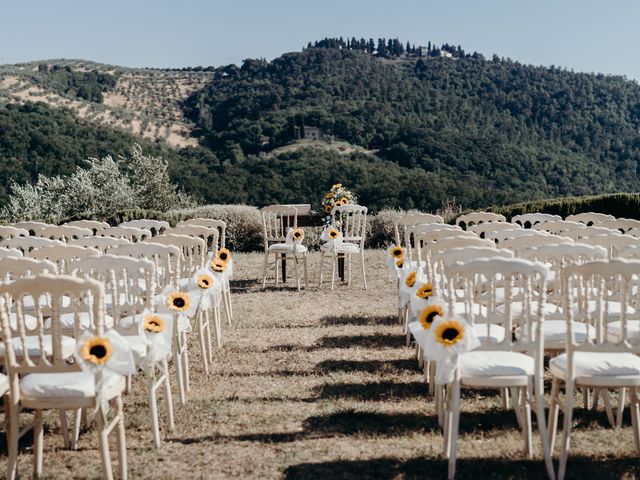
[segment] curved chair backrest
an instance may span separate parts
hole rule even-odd
[[[3,240],[16,237],[29,237],[29,232],[27,229],[10,226],[0,226],[0,241]]]
[[[633,229],[640,229],[640,220],[633,219],[619,218],[609,220],[605,220],[598,223],[597,224],[598,227],[608,228],[619,231],[622,233],[626,233]]]
[[[588,226],[595,225],[601,222],[607,221],[616,219],[613,215],[606,214],[593,212],[587,212],[566,216],[565,221],[572,221],[586,224]]]
[[[553,220],[548,222],[540,223],[536,224],[531,227],[533,230],[544,231],[553,234],[559,234],[563,232],[586,228],[586,225],[582,223],[562,220]]]
[[[26,221],[22,222],[18,222],[10,225],[17,228],[24,229],[28,231],[30,235],[35,235],[37,231],[38,231],[44,228],[50,227],[55,225],[34,221]]]
[[[158,243],[153,243],[150,239],[149,242],[143,242],[134,244],[115,246],[108,252],[113,255],[126,256],[136,258],[149,259],[154,265],[154,282],[158,291],[162,291],[167,285],[176,285],[178,281],[178,273],[180,268],[181,248],[174,245],[166,245]]]
[[[48,260],[56,264],[58,269],[58,272],[64,274],[69,273],[68,268],[69,262],[76,259],[91,257],[97,257],[101,255],[100,251],[93,248],[74,245],[55,245],[32,250],[28,255],[29,257],[41,260]]]
[[[437,224],[444,224],[442,216],[425,213],[415,213],[413,214],[408,214],[393,220],[394,234],[396,245],[408,245],[409,236],[408,232],[410,227],[414,227],[418,225]]]
[[[21,250],[13,248],[8,248],[0,247],[0,259],[9,258],[19,258],[23,257],[23,253]]]
[[[132,220],[120,223],[119,226],[122,227],[128,227],[146,230],[150,231],[153,236],[160,235],[166,230],[170,228],[169,222],[164,221],[148,219],[139,219],[137,220]]]
[[[548,268],[541,263],[521,259],[493,257],[473,260],[468,262],[450,265],[447,269],[450,304],[449,311],[454,311],[455,305],[451,300],[456,299],[455,290],[464,291],[464,311],[462,315],[472,324],[487,324],[487,334],[480,349],[522,351],[534,353],[536,362],[536,374],[541,378],[543,366],[543,343],[542,326],[544,318],[544,306],[546,299],[546,281],[549,274]],[[507,334],[502,341],[496,342],[490,334],[490,327],[493,323],[501,326],[508,332],[514,331],[514,327],[519,324],[526,334],[515,338]],[[518,313],[512,306],[515,302],[522,303],[522,307]],[[482,304],[483,308],[478,310],[477,306]]]
[[[270,243],[285,241],[288,230],[292,228],[297,228],[297,208],[284,205],[273,205],[262,208],[263,231],[265,246],[265,251],[267,251]]]
[[[87,228],[93,231],[94,236],[99,231],[103,229],[110,228],[110,225],[106,222],[97,221],[93,220],[76,220],[78,221],[73,221],[65,223],[64,226],[73,226],[83,228]]]
[[[21,257],[19,258],[4,258],[0,264],[0,283],[9,283],[19,278],[38,275],[46,273],[57,274],[57,266],[53,263],[47,260],[39,260],[27,257]]]
[[[201,238],[205,241],[206,245],[212,249],[217,249],[218,241],[219,229],[212,227],[184,225],[184,226],[176,227],[171,229],[167,229],[164,234],[169,235],[184,235]]]
[[[524,213],[526,214],[516,215],[511,218],[511,222],[519,225],[525,228],[531,228],[533,225],[546,222],[562,220],[562,217],[558,215],[547,214],[543,213]]]
[[[125,238],[107,237],[98,237],[93,236],[89,237],[84,237],[68,242],[68,245],[74,245],[94,248],[105,254],[110,249],[116,246],[125,245],[130,245],[133,243]]]
[[[473,212],[466,214],[460,215],[456,220],[456,225],[458,225],[465,229],[474,224],[486,222],[506,222],[506,218],[504,215],[498,214],[491,212]]]
[[[467,230],[476,234],[481,238],[487,238],[489,233],[497,231],[506,230],[523,229],[520,225],[512,223],[502,222],[483,222],[483,223],[471,225]]]
[[[620,250],[618,254],[618,258],[636,259],[640,259],[640,244],[635,244],[624,247]]]
[[[574,241],[570,238],[553,235],[531,235],[522,237],[505,239],[504,241],[500,242],[500,247],[503,248],[509,249],[514,252],[517,256],[521,256],[520,253],[524,251],[548,245],[573,245]]]
[[[104,283],[106,296],[109,300],[106,304],[107,312],[114,320],[114,327],[118,327],[121,319],[125,317],[131,317],[136,325],[140,328],[142,324],[135,321],[145,308],[151,308],[153,297],[155,293],[155,286],[153,280],[154,265],[150,260],[108,254],[98,257],[80,259],[72,262],[70,268],[74,275],[87,278],[93,278]]]
[[[218,229],[219,233],[219,247],[226,247],[226,231],[227,225],[225,221],[221,220],[205,218],[192,218],[194,219],[189,219],[178,222],[177,227],[186,226],[198,226],[214,228]]]
[[[580,239],[579,242],[584,244],[601,246],[607,250],[609,254],[609,258],[617,257],[623,248],[636,245],[640,245],[640,239],[618,233],[613,233],[605,235],[596,235],[592,237]]]
[[[502,241],[503,242],[508,239],[514,239],[527,237],[532,236],[552,236],[546,232],[539,231],[531,229],[515,228],[513,229],[507,229],[491,231],[487,233],[486,237],[498,243],[498,245],[502,245]]]
[[[132,242],[138,242],[153,236],[150,230],[132,227],[120,226],[116,227],[112,227],[99,231],[98,235],[103,237],[124,238]]]
[[[11,248],[15,248],[21,250],[25,255],[32,250],[49,246],[64,245],[66,244],[61,241],[38,237],[14,237],[0,242],[0,247]]]
[[[76,226],[62,225],[60,226],[55,226],[43,228],[36,232],[36,236],[56,240],[67,242],[76,239],[93,235],[93,230]]]
[[[343,240],[347,242],[359,243],[362,249],[364,246],[367,230],[367,207],[358,205],[341,205],[333,208],[331,214],[331,225],[341,231]]]
[[[620,233],[616,231],[611,229],[592,226],[582,229],[571,230],[559,233],[558,236],[568,237],[576,241],[580,241],[591,237],[605,235],[620,235]]]
[[[144,243],[156,243],[164,245],[172,245],[180,248],[181,254],[179,266],[180,268],[180,278],[190,278],[193,273],[198,269],[203,267],[206,256],[206,245],[203,239],[196,237],[192,237],[185,235],[162,235],[144,240]]]
[[[16,381],[18,376],[31,373],[75,371],[80,370],[76,362],[70,363],[63,353],[62,342],[62,331],[60,318],[63,313],[74,313],[76,338],[81,334],[79,314],[89,312],[90,321],[98,335],[102,335],[104,331],[104,321],[103,302],[104,294],[103,285],[98,281],[62,275],[42,274],[38,276],[18,279],[14,282],[0,285],[0,296],[5,300],[0,306],[0,315],[6,352],[5,359],[10,374]],[[27,337],[38,336],[38,345],[48,345],[49,341],[45,339],[45,335],[50,335],[50,348],[37,348],[37,355],[29,346]],[[47,303],[33,302],[35,307],[31,309],[25,306],[25,300],[47,298]],[[20,358],[15,355],[14,347],[17,343],[21,352]],[[38,321],[34,322],[28,316],[34,316]],[[44,317],[51,317],[45,323]],[[17,392],[11,391],[19,396],[19,387]]]

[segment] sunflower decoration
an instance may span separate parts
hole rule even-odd
[[[327,216],[325,219],[325,225],[328,225],[330,221],[330,215],[334,207],[339,206],[353,204],[357,204],[357,196],[348,190],[340,183],[337,183],[332,186],[330,191],[325,195],[322,204],[322,210]]]
[[[166,306],[171,310],[175,312],[185,312],[189,310],[191,306],[191,299],[188,293],[183,291],[174,291],[167,296],[166,301]]]
[[[340,237],[341,237],[341,233],[336,229],[334,228],[330,228],[327,233],[327,237],[331,240],[334,240]]]
[[[389,249],[388,251],[390,255],[396,259],[399,259],[404,257],[404,248],[398,245],[392,245]]]
[[[433,287],[431,283],[429,282],[425,282],[427,283],[422,284],[416,291],[415,295],[419,298],[423,299],[427,299],[432,296],[433,296]]]
[[[153,314],[148,314],[143,317],[144,323],[144,331],[150,333],[159,333],[163,332],[166,326],[164,321],[159,315]]]
[[[445,320],[438,325],[434,332],[435,341],[446,347],[450,347],[460,342],[464,339],[465,329],[464,325],[460,322],[454,319],[450,320]]]
[[[415,271],[411,271],[406,277],[404,281],[404,284],[409,288],[413,288],[416,282],[417,276],[417,272]]]
[[[418,321],[425,330],[429,330],[432,324],[437,317],[444,317],[444,311],[441,305],[437,304],[426,306],[421,312],[418,317]]]
[[[214,280],[212,276],[205,272],[201,273],[197,276],[196,282],[199,288],[203,289],[207,289],[211,288],[214,284]]]
[[[216,253],[215,258],[225,263],[229,262],[231,258],[231,254],[230,250],[224,247],[218,249]]]
[[[294,241],[296,241],[300,242],[304,239],[305,235],[304,230],[301,228],[295,228],[292,233],[292,237]]]
[[[104,337],[94,336],[87,339],[82,346],[80,351],[80,355],[82,359],[94,365],[101,366],[106,364],[106,363],[111,357],[113,353],[113,349],[111,343],[108,338]]]
[[[210,265],[213,271],[219,273],[221,273],[225,271],[227,267],[227,262],[225,262],[216,257],[211,261]]]

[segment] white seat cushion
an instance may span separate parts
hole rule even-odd
[[[636,340],[640,339],[640,320],[627,320],[627,339],[632,340]],[[607,331],[609,340],[615,342],[619,341],[621,334],[621,321],[615,321],[607,324]]]
[[[38,358],[40,355],[40,343],[37,335],[26,336],[26,344],[28,355],[33,358]],[[75,339],[65,336],[61,336],[62,357],[65,358],[71,357],[74,353],[76,344]],[[18,337],[13,337],[11,340],[16,357],[24,357],[24,352],[22,346],[22,340]],[[47,356],[51,356],[53,351],[52,348],[52,344],[51,335],[44,335],[44,348]],[[5,356],[5,347],[4,343],[0,343],[0,356]]]
[[[640,357],[630,353],[590,352],[574,352],[575,377],[579,382],[581,378],[590,377],[638,376],[640,376]],[[564,353],[551,359],[549,365],[551,373],[556,377],[565,378],[565,374],[567,366],[567,355]]]
[[[520,300],[511,302],[511,307],[512,317],[514,318],[523,316],[523,302]],[[553,304],[545,302],[543,305],[543,312],[545,316],[549,316],[555,314],[559,311],[559,307]],[[506,304],[496,305],[495,311],[502,316],[506,314]],[[537,301],[532,301],[531,306],[532,314],[535,315],[539,307]]]
[[[336,246],[336,252],[339,253],[359,253],[360,251],[360,245],[354,243],[348,242],[341,242],[343,243],[338,243]]]
[[[269,251],[279,253],[293,253],[294,245],[287,243],[277,243],[269,246]],[[296,245],[296,253],[303,253],[307,252],[307,248],[303,245]]]
[[[72,312],[68,312],[60,315],[60,322],[63,330],[74,330],[75,318],[75,314]],[[79,313],[80,328],[84,329],[92,327],[91,322],[91,318],[89,312],[84,311]],[[113,325],[113,320],[111,316],[105,314],[104,319],[106,328],[111,328]],[[51,324],[51,320],[47,319],[45,323],[45,328],[50,328]]]
[[[564,320],[545,320],[543,324],[543,333],[545,345],[552,344],[561,344],[566,341],[567,331],[567,322]],[[587,338],[594,339],[595,337],[595,328],[592,326],[582,322],[574,322],[574,329],[575,338],[578,343],[582,343],[586,342]],[[523,331],[523,327],[518,327],[515,332],[516,338],[521,339],[521,332],[526,339],[526,331]]]
[[[84,372],[66,372],[64,373],[36,373],[27,375],[20,380],[20,387],[22,396],[26,399],[69,398],[85,398],[96,397],[94,374]],[[125,387],[125,380],[123,376],[113,373],[109,373],[105,379],[104,390],[104,394],[107,399],[112,398],[123,391]]]
[[[506,351],[487,351],[473,351],[464,353],[459,356],[459,364],[461,377],[519,376],[534,374],[534,359],[527,355],[518,352]]]
[[[0,373],[0,396],[5,394],[9,389],[9,381],[7,376],[3,374]]]

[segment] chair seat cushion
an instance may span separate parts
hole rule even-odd
[[[578,380],[580,377],[619,376],[633,376],[640,375],[640,357],[631,353],[591,352],[575,352],[574,357],[575,375]],[[553,375],[564,379],[567,367],[567,355],[564,353],[551,359],[549,365],[550,370]]]
[[[490,341],[497,343],[502,342],[505,337],[505,328],[499,325],[493,324],[488,324],[489,329],[487,332],[487,324],[474,324],[472,328],[475,334],[482,343]]]
[[[293,253],[294,248],[294,244],[288,243],[276,243],[269,246],[269,251],[279,253]],[[307,248],[303,245],[296,245],[296,253],[303,253],[307,252]]]
[[[60,315],[60,322],[63,330],[74,330],[75,316],[74,312],[68,312]],[[92,327],[91,322],[91,317],[89,312],[83,311],[78,313],[79,320],[81,329],[86,329]],[[104,319],[106,328],[111,328],[113,325],[113,318],[110,316],[105,314]],[[47,319],[45,323],[45,328],[50,328],[51,320]]]
[[[461,377],[520,376],[529,375],[534,375],[534,359],[531,357],[522,353],[509,351],[496,351],[484,350],[482,351],[473,351],[464,353],[459,356],[459,365]]]
[[[38,358],[40,355],[40,343],[38,335],[26,336],[26,346],[29,357]],[[71,357],[74,353],[76,344],[75,339],[67,336],[61,336],[62,357],[65,358]],[[24,352],[21,339],[18,337],[13,337],[11,340],[16,357],[24,357]],[[44,348],[47,356],[51,356],[53,353],[51,335],[44,335]],[[0,343],[0,357],[5,356],[5,347],[4,343]]]
[[[512,317],[516,318],[523,316],[523,302],[520,300],[516,301],[511,301],[511,307]],[[551,303],[545,302],[543,305],[543,312],[545,316],[550,316],[558,313],[559,309],[557,305]],[[496,305],[495,311],[501,315],[506,315],[506,304]],[[537,301],[532,301],[531,304],[532,314],[535,315],[539,307]]]
[[[68,398],[86,398],[95,397],[96,393],[95,386],[95,379],[93,374],[85,372],[65,372],[63,373],[36,373],[27,375],[21,379],[20,383],[21,395],[27,399]],[[103,391],[105,398],[110,399],[122,392],[125,387],[125,377],[110,372],[106,377]]]
[[[636,340],[640,338],[640,320],[627,320],[627,339],[632,340]],[[607,333],[610,341],[614,341],[615,342],[619,341],[621,334],[621,321],[615,321],[607,324]]]
[[[7,392],[9,389],[9,381],[7,376],[3,374],[0,373],[0,396]]]
[[[343,243],[338,243],[336,246],[336,252],[339,253],[359,253],[360,251],[360,245],[354,243],[348,242],[341,242]]]
[[[567,324],[566,320],[545,320],[543,324],[543,333],[545,346],[552,343],[558,344],[566,342],[567,330]],[[588,339],[594,339],[596,333],[594,327],[582,322],[574,322],[574,329],[575,338],[578,343],[583,343]],[[522,327],[518,327],[515,332],[516,338],[526,338],[526,331],[523,330]]]

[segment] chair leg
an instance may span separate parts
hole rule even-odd
[[[320,252],[320,259],[319,278],[319,286],[322,286],[323,281],[324,259],[324,254],[322,250]]]
[[[188,393],[190,390],[190,370],[189,355],[187,339],[187,334],[183,332],[182,335],[183,353],[181,357],[183,361],[183,366],[185,385],[185,391]]]
[[[220,348],[222,347],[222,343],[221,322],[221,318],[220,309],[219,305],[216,305],[214,309],[214,322],[216,334],[216,337],[217,347]]]
[[[619,392],[618,404],[616,414],[617,414],[616,423],[616,427],[621,427],[623,420],[623,414],[625,405],[626,389],[625,387],[622,387]]]
[[[179,393],[179,399],[181,404],[186,404],[186,396],[185,387],[182,368],[181,352],[182,346],[179,338],[181,334],[178,331],[174,336],[174,360]]]
[[[369,289],[367,288],[366,271],[365,264],[364,249],[362,249],[361,254],[361,260],[362,272],[364,288],[365,290]]]
[[[275,287],[277,288],[279,285],[279,263],[280,259],[278,254],[276,252],[275,257]]]
[[[43,423],[43,415],[42,410],[36,410],[34,413],[34,421],[33,425],[34,437],[34,476],[37,478],[42,476],[43,464],[43,442],[44,438]],[[18,431],[17,435],[19,435]]]
[[[205,318],[205,328],[206,338],[205,338],[207,349],[207,358],[209,363],[212,364],[213,362],[213,349],[212,344],[211,321],[211,310],[207,310],[204,312]]]
[[[558,480],[563,480],[565,476],[568,456],[570,445],[571,425],[572,421],[574,386],[573,381],[565,382],[565,396],[566,394],[563,427],[563,436],[559,460]]]
[[[119,418],[117,426],[118,432],[118,449],[119,461],[120,477],[122,480],[126,480],[128,476],[128,472],[125,429],[124,416],[123,401],[121,396],[116,397],[117,413]]]
[[[529,397],[527,388],[520,388],[519,396],[521,404],[521,408],[523,415],[525,447],[525,451],[528,458],[533,458],[533,443],[532,424],[531,407],[529,401]]]
[[[630,387],[630,404],[632,424],[632,429],[633,429],[636,452],[640,453],[640,404],[637,391],[637,386]]]
[[[266,250],[263,265],[263,277],[262,288],[264,289],[266,286],[267,277],[268,273],[268,266],[269,254]]]
[[[103,474],[104,478],[111,480],[113,479],[113,475],[109,450],[108,427],[105,417],[107,413],[102,411],[102,406],[100,406],[97,412],[96,416],[99,438],[99,445],[103,470]]]
[[[65,449],[71,449],[71,441],[69,433],[67,418],[66,411],[63,409],[59,409],[60,421],[63,437],[63,443]]]
[[[548,480],[555,480],[556,476],[552,458],[552,450],[550,449],[550,445],[545,418],[544,401],[544,385],[542,376],[534,379],[533,389],[530,385],[530,389],[534,396],[538,430],[541,440],[543,452],[543,456],[547,473]]]
[[[610,397],[609,390],[605,388],[606,389],[601,389],[602,394],[605,407],[605,411],[607,416],[607,418],[611,427],[615,427],[616,424]]]
[[[561,379],[554,377],[552,382],[552,386],[550,398],[550,403],[548,415],[548,430],[547,434],[549,443],[550,452],[553,453],[557,431],[557,427],[559,412],[558,398],[560,389],[560,385]]]
[[[201,353],[203,366],[207,376],[209,373],[209,365],[207,351],[205,343],[205,335],[204,328],[205,330],[204,319],[204,312],[199,312],[196,314],[197,318],[198,334]]]
[[[160,366],[162,370],[162,375],[164,378],[164,399],[167,409],[167,425],[172,434],[175,430],[176,426],[173,416],[173,395],[171,392],[171,378],[169,375],[169,363],[166,357],[160,361]]]
[[[19,405],[12,402],[8,395],[4,397],[4,403],[6,406],[7,411],[5,413],[5,417],[9,419],[6,422],[7,439],[9,444],[8,449],[7,479],[14,480],[17,475],[18,444],[20,431],[19,416]]]
[[[352,275],[351,256],[351,254],[345,254],[345,260],[347,263],[347,284],[351,286]]]
[[[308,286],[308,272],[307,257],[307,253],[303,253],[303,262],[304,280],[304,284],[305,290]]]
[[[155,366],[152,366],[147,376],[147,386],[149,398],[149,402],[151,413],[152,432],[155,448],[158,449],[161,447],[161,441],[158,415],[155,374]]]
[[[460,404],[460,381],[454,381],[451,386],[452,392],[452,409],[449,430],[449,435],[450,452],[448,470],[448,479],[452,480],[455,476],[456,463],[457,457],[457,442],[459,426]]]
[[[300,291],[301,289],[299,274],[299,272],[298,257],[294,255],[293,259],[294,267],[295,280],[296,282],[297,291]]]
[[[334,290],[335,278],[336,269],[337,257],[335,253],[335,251],[332,257],[332,265],[331,284],[331,288],[332,292]]]
[[[226,292],[228,301],[229,326],[230,324],[231,326],[231,322],[233,319],[233,305],[231,299],[231,292],[229,280],[227,280],[226,283],[226,288],[224,291]]]
[[[502,390],[501,388],[501,393],[503,404],[503,408],[507,411],[510,407],[509,391],[507,388],[503,388]]]

